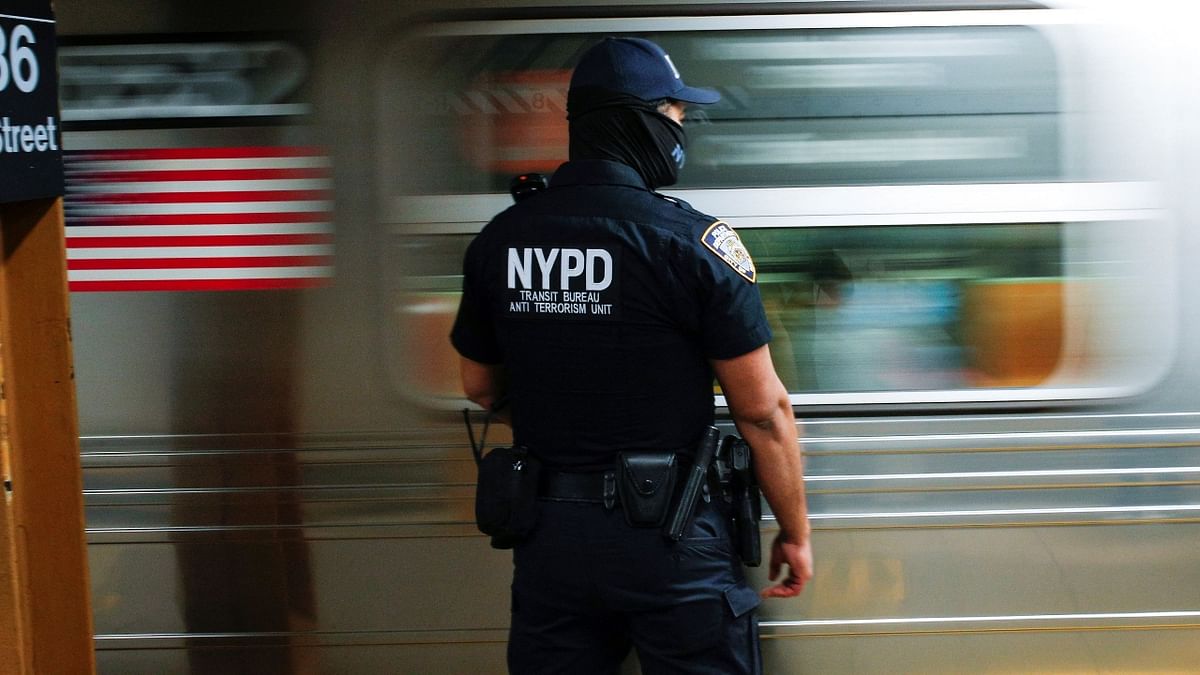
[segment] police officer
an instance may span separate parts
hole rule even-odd
[[[637,38],[607,38],[584,53],[572,77],[568,98],[571,158],[553,174],[548,189],[498,214],[472,242],[465,257],[462,301],[451,338],[461,357],[463,386],[469,399],[488,409],[505,403],[515,443],[529,448],[545,465],[537,527],[515,549],[508,665],[512,673],[615,673],[632,645],[645,673],[761,673],[755,610],[761,595],[748,587],[730,541],[729,519],[720,499],[702,500],[683,540],[671,543],[658,528],[632,527],[610,496],[617,452],[637,449],[678,450],[685,459],[714,417],[713,378],[718,380],[737,428],[752,447],[761,486],[781,529],[770,551],[770,577],[781,581],[761,592],[762,597],[797,596],[813,572],[796,424],[787,394],[774,370],[767,345],[771,337],[758,289],[754,263],[732,227],[654,189],[673,184],[686,156],[683,122],[687,105],[717,102],[718,92],[686,86],[668,55],[657,44]]]

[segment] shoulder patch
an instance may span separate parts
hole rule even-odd
[[[711,224],[704,232],[702,238],[702,243],[741,276],[751,283],[756,283],[756,269],[752,259],[737,233],[727,224],[719,220]]]

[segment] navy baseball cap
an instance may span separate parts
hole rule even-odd
[[[666,52],[656,44],[646,39],[626,37],[608,37],[585,52],[573,73],[570,88],[597,87],[634,96],[646,101],[669,99],[701,104],[716,103],[721,97],[716,90],[686,86]]]

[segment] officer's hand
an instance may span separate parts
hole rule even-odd
[[[787,576],[778,584],[765,589],[759,594],[764,598],[785,598],[798,596],[813,575],[813,561],[811,543],[811,538],[807,539],[804,544],[800,545],[789,542],[783,534],[779,532],[773,541],[769,567],[769,579],[773,581],[780,575],[781,566],[786,565],[788,569]]]

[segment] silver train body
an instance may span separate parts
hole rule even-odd
[[[456,301],[459,256],[471,235],[508,202],[509,175],[548,169],[564,157],[564,78],[579,51],[601,34],[645,34],[663,43],[689,81],[720,88],[724,102],[692,117],[685,181],[669,191],[736,227],[754,255],[777,339],[771,346],[802,422],[818,574],[801,599],[761,606],[768,673],[1184,673],[1200,668],[1200,274],[1190,261],[1200,252],[1200,97],[1186,3],[928,3],[632,4],[464,8],[446,3],[57,2],[68,189],[69,266],[97,655],[101,673],[502,673],[511,561],[474,531],[473,472],[446,334]]]

